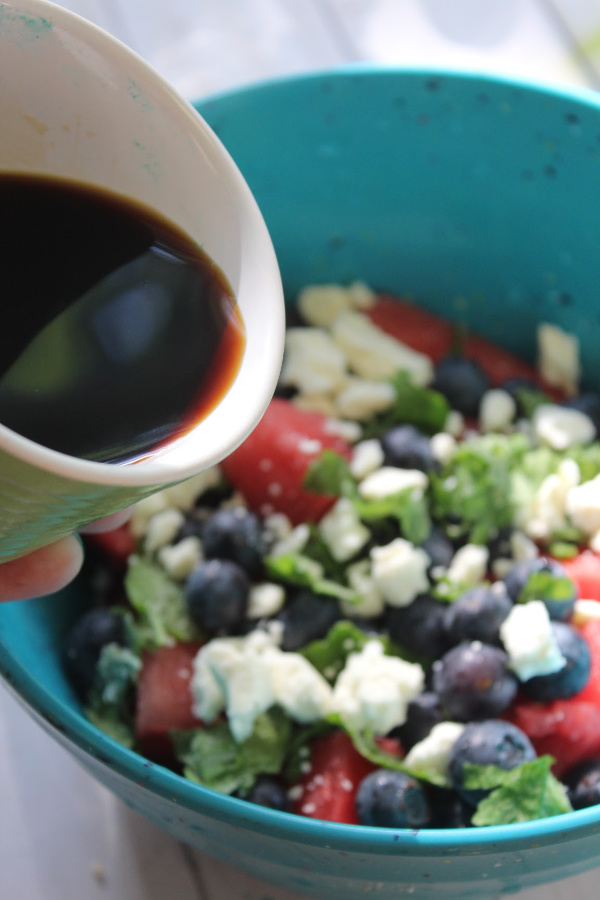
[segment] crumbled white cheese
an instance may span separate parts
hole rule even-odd
[[[226,712],[232,736],[240,744],[251,735],[257,716],[271,707],[275,701],[272,672],[265,658],[265,648],[273,646],[273,640],[266,632],[257,630],[242,638],[215,638],[201,648],[194,659],[191,683],[194,714],[203,721],[212,723],[222,711]]]
[[[487,547],[471,544],[466,544],[455,553],[452,559],[446,576],[450,582],[467,587],[476,585],[485,579],[489,557],[489,551]]]
[[[297,308],[304,321],[313,326],[323,328],[329,328],[337,316],[342,312],[352,307],[349,292],[345,287],[335,284],[325,284],[323,285],[309,285],[302,289],[298,295],[297,302]]]
[[[165,570],[174,580],[181,581],[185,580],[203,559],[203,551],[200,539],[194,535],[190,535],[175,544],[162,546],[158,552],[158,560]]]
[[[172,543],[184,523],[185,518],[182,512],[174,508],[167,508],[152,517],[147,523],[144,544],[144,550],[148,555],[156,552],[159,548]]]
[[[511,533],[510,542],[512,552],[512,556],[515,561],[531,560],[536,559],[539,555],[539,550],[536,544],[521,531],[516,529]]]
[[[575,602],[572,618],[572,625],[581,626],[592,621],[600,621],[600,604],[597,600],[578,598]]]
[[[358,422],[336,418],[329,418],[323,425],[324,431],[328,434],[341,437],[349,443],[353,444],[360,440],[363,430]]]
[[[370,552],[373,581],[387,603],[392,606],[401,607],[407,606],[421,593],[427,590],[429,583],[427,574],[430,558],[424,550],[401,538],[397,538],[388,545],[375,547]]]
[[[276,541],[280,541],[289,536],[294,528],[290,520],[284,513],[273,513],[265,518],[264,523],[265,530],[269,537]]]
[[[465,427],[465,423],[463,415],[458,410],[451,410],[448,414],[443,430],[456,438],[460,438],[463,434]]]
[[[546,477],[541,484],[526,511],[520,510],[517,517],[527,535],[531,538],[538,540],[547,540],[567,526],[567,499],[572,489],[579,484],[580,472],[578,465],[574,460],[568,459],[561,461],[556,472]]]
[[[396,394],[392,385],[384,381],[368,380],[363,378],[349,377],[345,385],[334,398],[333,403],[337,414],[351,420],[366,421],[386,410],[393,404]]]
[[[297,303],[298,309],[303,319],[311,325],[328,329],[341,312],[350,309],[366,309],[373,305],[376,295],[367,285],[361,282],[355,282],[346,287],[336,284],[315,285],[307,286],[299,293]]]
[[[360,602],[352,602],[341,599],[339,603],[342,614],[348,617],[373,617],[381,615],[385,608],[385,602],[372,577],[371,564],[368,559],[363,559],[349,566],[346,570],[346,575],[349,587],[360,597]]]
[[[352,457],[350,463],[350,470],[354,477],[360,480],[378,469],[383,465],[384,459],[384,453],[380,441],[375,438],[361,441],[354,446]]]
[[[357,554],[369,541],[371,537],[370,531],[361,521],[352,502],[346,498],[340,498],[321,520],[318,527],[322,538],[335,560],[341,562],[345,562]]]
[[[566,661],[559,648],[553,631],[550,618],[545,604],[541,601],[532,601],[527,603],[514,605],[500,627],[500,636],[509,659],[509,665],[521,681],[526,681],[533,677],[555,673],[564,667]]]
[[[428,735],[411,748],[404,759],[404,763],[416,774],[422,776],[435,776],[436,780],[442,780],[449,785],[449,764],[453,747],[465,728],[465,724],[449,721],[445,721],[434,725]]]
[[[296,387],[303,394],[330,394],[342,388],[347,379],[347,365],[345,354],[333,340],[327,331],[317,328],[289,328],[286,333],[285,353],[280,378],[282,384]]]
[[[299,653],[282,651],[277,648],[269,648],[265,653],[265,658],[270,670],[275,701],[293,720],[304,724],[324,718],[328,712],[332,690],[329,684],[321,674]]]
[[[372,324],[368,317],[358,312],[346,311],[337,316],[331,327],[331,333],[334,341],[345,353],[349,367],[361,377],[370,380],[387,379],[399,371],[404,371],[410,374],[415,384],[422,387],[430,384],[433,378],[433,365],[429,357],[401,343]]]
[[[427,475],[420,470],[402,469],[390,466],[383,466],[365,477],[359,484],[358,489],[360,496],[367,500],[379,500],[399,493],[405,490],[411,489],[426,490],[428,483]]]
[[[265,618],[276,614],[283,607],[285,600],[285,590],[281,585],[269,582],[263,582],[252,585],[250,590],[247,617],[250,619],[256,619]]]
[[[420,665],[409,663],[399,658],[385,655],[380,641],[375,639],[367,642],[361,652],[349,654],[346,664],[336,681],[331,698],[331,711],[338,714],[347,726],[358,731],[367,730],[379,735],[386,734],[393,728],[404,723],[408,703],[423,690],[424,682],[424,672]]]
[[[535,434],[538,440],[548,445],[553,449],[560,451],[579,444],[587,444],[594,440],[596,433],[595,427],[591,419],[585,414],[579,410],[552,404],[542,404],[536,408],[532,420]]]
[[[307,523],[302,523],[295,527],[286,535],[277,541],[272,547],[269,555],[275,557],[302,552],[309,540],[310,536],[310,529]]]
[[[134,537],[139,539],[145,536],[149,521],[157,514],[169,508],[168,500],[165,491],[161,491],[137,502],[133,508],[130,520],[130,529]]]
[[[315,412],[326,417],[333,417],[337,415],[337,411],[334,402],[333,397],[322,394],[308,394],[298,393],[293,397],[291,401],[293,405],[304,411],[311,412]]]
[[[456,452],[458,447],[457,441],[453,435],[447,432],[439,432],[431,437],[430,442],[430,446],[433,457],[444,466],[452,459]]]
[[[578,385],[580,376],[579,343],[577,337],[564,331],[557,326],[547,323],[542,323],[538,328],[537,336],[538,342],[538,367],[542,376],[548,383],[561,389],[569,396],[574,396],[578,391]]]
[[[579,485],[571,487],[567,494],[565,505],[566,512],[570,518],[573,525],[589,537],[594,536],[600,529],[600,474],[592,479]]]
[[[484,393],[481,402],[479,412],[479,420],[480,428],[485,432],[502,432],[507,430],[515,418],[517,407],[515,400],[508,392],[501,389],[491,389]]]

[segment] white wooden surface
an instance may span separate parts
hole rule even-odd
[[[262,78],[336,66],[350,61],[370,60],[382,63],[426,63],[474,68],[600,88],[600,0],[168,0],[160,3],[141,0],[65,0],[64,5],[113,33],[156,67],[178,90],[190,99]],[[0,686],[0,900],[305,900],[246,876],[181,845],[135,815],[91,779],[35,725]],[[597,900],[600,873],[591,873],[519,894],[517,900]]]

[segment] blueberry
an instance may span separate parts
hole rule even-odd
[[[448,651],[443,657],[433,664],[433,688],[438,695],[443,709],[448,718],[460,722],[493,718],[502,713],[510,704],[516,695],[518,683],[516,677],[508,670],[508,657],[503,650],[478,641],[462,643]]]
[[[414,601],[405,607],[387,607],[385,614],[386,627],[391,639],[416,656],[434,659],[440,656],[448,647],[444,626],[444,617],[446,610],[446,605],[429,595],[425,594],[417,596]]]
[[[566,660],[566,664],[557,672],[546,675],[534,676],[521,684],[522,691],[531,699],[542,702],[568,698],[576,695],[583,689],[589,680],[591,668],[591,656],[589,647],[584,638],[580,635],[568,624],[561,622],[552,622],[552,628],[560,651]]]
[[[429,438],[412,425],[398,425],[385,433],[379,438],[384,454],[385,465],[405,469],[415,469],[427,472],[437,469],[437,463],[433,455]]]
[[[600,430],[600,395],[593,392],[586,392],[565,402],[565,406],[581,411],[591,419],[596,429],[596,440]]]
[[[529,739],[521,729],[511,723],[500,720],[493,719],[468,724],[453,746],[450,757],[449,768],[450,777],[455,788],[466,801],[474,806],[490,792],[464,788],[464,766],[468,764],[477,765],[492,765],[507,771],[536,758],[536,753]]]
[[[185,585],[185,598],[190,616],[196,625],[202,630],[212,634],[238,631],[244,620],[247,609],[250,587],[250,581],[244,569],[236,563],[229,560],[214,559],[199,564],[190,575]]]
[[[243,797],[244,799],[257,805],[280,811],[291,811],[291,805],[288,799],[286,790],[283,784],[275,778],[268,775],[262,774],[257,776],[255,783],[251,791]]]
[[[600,804],[600,757],[595,757],[577,765],[566,773],[562,779],[568,789],[568,795],[573,809],[581,809]]]
[[[497,582],[492,586],[480,585],[466,591],[453,603],[446,608],[444,616],[444,627],[449,644],[453,645],[466,641],[478,640],[488,644],[499,644],[499,628],[507,616],[513,605],[502,582]]]
[[[74,625],[67,634],[63,646],[62,658],[64,667],[71,684],[80,698],[84,701],[93,684],[97,662],[103,647],[111,643],[122,645],[126,644],[126,631],[124,617],[108,609],[99,607],[86,612]]]
[[[432,387],[444,395],[453,408],[468,417],[474,418],[478,416],[480,403],[483,396],[490,388],[490,379],[478,363],[474,360],[459,356],[447,356],[436,365],[434,381]]]
[[[337,601],[328,597],[317,595],[308,590],[303,590],[290,600],[276,617],[283,625],[283,634],[281,647],[285,651],[293,651],[297,650],[313,640],[324,637],[332,625],[340,618]]]
[[[403,772],[383,769],[379,769],[366,776],[359,785],[356,797],[356,808],[359,824],[372,826],[392,828],[417,828],[426,827],[430,818],[430,810],[426,793],[422,785],[414,778]]]
[[[428,828],[461,828],[470,827],[473,813],[473,809],[456,790],[427,785],[427,789],[431,812],[431,817]]]
[[[439,698],[436,693],[429,691],[424,691],[408,703],[405,722],[393,730],[393,736],[398,737],[403,747],[406,751],[426,737],[434,726],[443,720],[443,715],[440,704]]]
[[[527,588],[527,600],[541,600],[545,604],[551,618],[560,621],[569,620],[573,612],[575,602],[579,595],[577,588],[573,581],[569,579],[563,566],[557,561],[541,556],[533,560],[518,561],[505,577],[504,582],[509,595],[515,604],[521,599],[524,589]]]
[[[258,516],[243,507],[219,509],[205,521],[201,533],[204,553],[207,559],[219,558],[233,561],[244,568],[251,577],[259,577],[262,572],[262,562],[266,547],[266,543],[262,523]]]
[[[428,571],[429,575],[435,567],[441,567],[448,568],[455,552],[455,548],[453,544],[442,529],[434,526],[431,529],[428,537],[420,546],[428,555],[431,561]]]

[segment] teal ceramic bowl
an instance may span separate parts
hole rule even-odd
[[[578,334],[590,382],[600,387],[600,99],[590,92],[566,92],[470,75],[423,72],[352,70],[267,83],[204,101],[197,106],[233,155],[255,194],[272,235],[289,300],[307,282],[363,280],[376,287],[410,295],[430,309],[459,317],[474,329],[531,358],[537,321],[544,318]],[[58,654],[62,633],[87,600],[76,584],[56,597],[0,607],[0,671],[31,714],[97,778],[133,808],[176,837],[275,883],[312,897],[355,900],[371,893],[379,898],[485,898],[578,873],[600,862],[600,807],[532,823],[483,829],[411,832],[336,825],[274,812],[202,789],[120,747],[87,723],[61,671]]]

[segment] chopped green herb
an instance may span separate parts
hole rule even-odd
[[[475,439],[460,446],[441,474],[432,473],[430,477],[432,500],[432,518],[443,525],[453,529],[453,537],[462,537],[475,544],[486,544],[502,528],[511,524],[513,517],[513,508],[511,500],[511,470],[521,461],[529,446],[528,438],[521,434],[505,435],[490,434]]]
[[[351,622],[346,620],[342,620],[335,623],[324,638],[315,640],[306,645],[300,652],[326,679],[333,682],[344,667],[350,653],[360,651],[371,637]]]
[[[259,774],[278,774],[288,754],[293,733],[292,723],[279,708],[273,708],[257,717],[251,736],[241,744],[236,743],[226,722],[221,721],[194,731],[176,732],[172,736],[177,758],[183,763],[185,776],[191,780],[221,793],[229,794],[238,791],[243,795],[251,791]]]
[[[133,692],[141,666],[140,658],[128,648],[112,643],[103,647],[97,664],[94,683],[87,701],[85,712],[94,725],[120,743],[130,748],[134,746],[133,723]]]
[[[125,579],[125,589],[130,602],[138,617],[137,624],[138,635],[142,646],[154,649],[158,647],[171,645],[177,641],[189,641],[198,640],[199,634],[188,614],[185,604],[182,588],[175,582],[157,565],[136,556],[130,562]]]
[[[576,557],[579,553],[579,548],[577,544],[572,543],[565,541],[554,541],[549,545],[548,550],[550,555],[557,559],[571,559]]]
[[[483,766],[471,765],[465,766],[465,775],[464,784],[467,789],[478,789],[491,790],[490,794],[479,803],[472,821],[475,826],[497,825],[528,821],[568,812],[572,809],[564,788],[551,773],[551,767],[554,761],[551,756],[543,756],[507,771],[494,766]]]
[[[572,580],[565,576],[558,576],[546,571],[538,571],[532,573],[528,578],[518,598],[518,603],[526,603],[538,600],[556,603],[572,603],[574,594],[574,585]]]
[[[312,462],[305,477],[303,485],[306,489],[315,493],[335,496],[355,497],[357,481],[352,474],[346,459],[332,450],[324,450],[320,456]]]
[[[384,433],[391,428],[398,424],[411,424],[428,434],[434,434],[443,430],[450,409],[447,399],[440,393],[431,389],[419,387],[413,384],[409,375],[403,371],[399,371],[390,379],[395,391],[394,403],[385,413],[366,426],[364,432],[364,437],[373,437]]]
[[[352,603],[361,602],[358,594],[350,588],[324,576],[322,567],[320,563],[303,554],[297,553],[290,553],[278,556],[265,558],[264,562],[267,575],[271,579],[298,586],[309,587],[314,593],[339,599]]]

